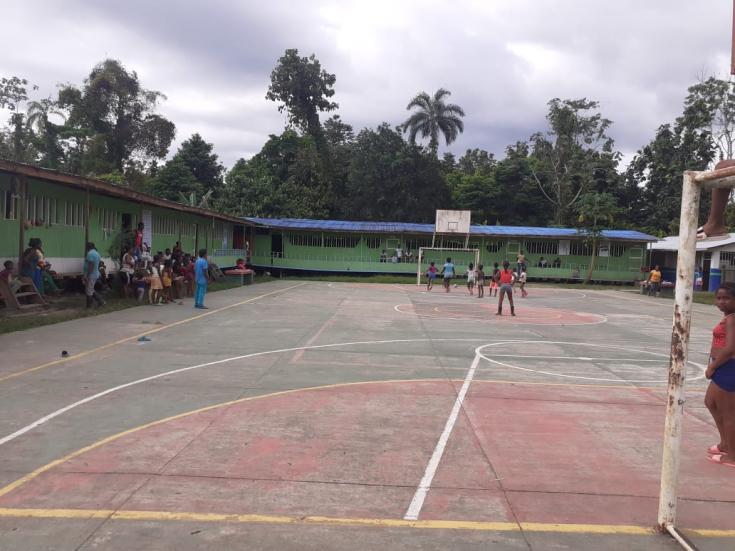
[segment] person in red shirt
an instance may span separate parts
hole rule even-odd
[[[142,257],[143,239],[144,235],[143,234],[144,225],[141,221],[135,231],[133,253],[138,260]]]
[[[502,315],[502,307],[505,293],[507,294],[511,309],[511,315],[515,316],[513,297],[513,288],[512,286],[515,279],[514,273],[509,268],[509,261],[505,260],[503,263],[503,268],[498,275],[500,286],[500,292],[498,304],[498,310],[496,315]]]

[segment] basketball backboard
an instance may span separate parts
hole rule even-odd
[[[435,233],[447,233],[468,234],[470,230],[471,211],[467,210],[436,210]]]

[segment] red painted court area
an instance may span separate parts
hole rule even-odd
[[[9,508],[149,511],[400,519],[404,516],[454,402],[461,382],[431,380],[348,384],[287,392],[228,403],[113,437],[47,469],[40,469],[0,498],[0,507]],[[608,387],[475,381],[469,390],[422,509],[419,519],[653,526],[656,521],[664,391],[629,387]],[[705,461],[705,450],[711,443],[696,414],[687,414],[681,464],[679,526],[700,529],[732,529],[735,509],[732,497],[735,472]]]
[[[510,307],[506,299],[503,308],[503,316],[496,316],[497,308],[496,298],[489,302],[483,301],[454,304],[450,303],[443,304],[431,303],[402,304],[395,307],[398,312],[422,318],[450,320],[474,320],[492,323],[500,323],[518,325],[590,325],[603,323],[606,318],[602,315],[558,308],[528,306],[526,300],[515,298],[517,317],[510,316]]]

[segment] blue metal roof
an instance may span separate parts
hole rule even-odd
[[[426,224],[391,222],[323,220],[286,218],[278,219],[254,217],[245,217],[245,219],[256,224],[276,229],[294,229],[318,231],[381,233],[434,234],[434,224]],[[517,226],[472,225],[470,229],[470,235],[489,236],[538,237],[553,238],[569,238],[580,237],[580,232],[573,228],[560,228]],[[633,241],[658,241],[656,237],[641,232],[630,230],[604,230],[603,237],[609,239]]]

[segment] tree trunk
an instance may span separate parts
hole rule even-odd
[[[592,255],[590,260],[590,264],[588,270],[584,283],[588,284],[591,281],[595,263],[597,252],[597,239],[592,239]]]

